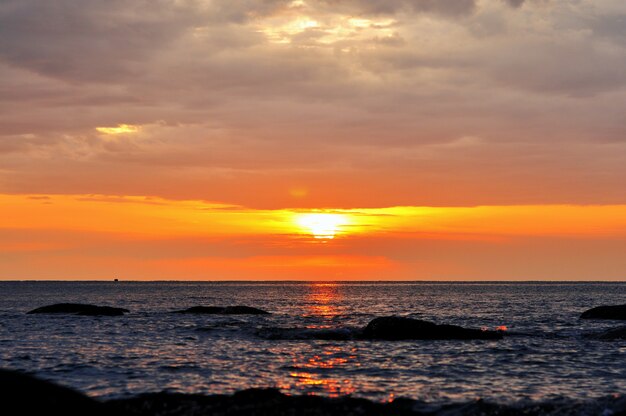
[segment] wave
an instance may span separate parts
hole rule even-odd
[[[257,330],[255,333],[258,337],[269,340],[336,340],[340,341],[358,339],[362,335],[362,328],[338,328],[334,329],[290,328],[268,327]]]

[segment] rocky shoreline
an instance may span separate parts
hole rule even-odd
[[[323,416],[372,416],[376,415],[421,416],[492,416],[525,415],[531,416],[566,415],[626,416],[626,395],[616,395],[588,401],[577,401],[566,399],[557,399],[540,402],[522,402],[506,405],[480,400],[465,403],[437,404],[402,398],[383,403],[347,396],[335,398],[307,395],[293,396],[284,394],[276,389],[247,389],[228,395],[206,395],[171,393],[167,392],[142,394],[134,397],[104,401],[99,401],[72,390],[25,374],[7,370],[0,370],[0,387],[3,410],[2,414],[11,415],[34,414],[58,414],[66,416],[88,415],[93,416],[115,415],[120,416],[198,416],[202,415],[247,416]]]

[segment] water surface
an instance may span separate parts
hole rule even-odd
[[[616,326],[620,322],[584,321],[577,318],[583,310],[602,304],[626,303],[626,283],[321,283],[61,282],[0,282],[0,367],[24,370],[102,398],[122,397],[143,392],[167,390],[198,393],[228,393],[248,387],[277,387],[287,393],[312,393],[330,396],[348,394],[378,400],[401,396],[438,402],[485,398],[507,403],[527,398],[541,400],[559,396],[582,399],[626,391],[626,341],[600,342],[583,337],[586,333]],[[255,333],[262,328],[337,328],[365,326],[375,316],[402,315],[472,327],[495,328],[504,324],[512,335],[500,341],[283,341],[262,339]],[[124,307],[132,312],[122,317],[87,317],[24,314],[32,308],[59,302],[77,302]],[[238,305],[254,306],[273,312],[267,316],[202,316],[171,314],[175,310],[197,305]]]

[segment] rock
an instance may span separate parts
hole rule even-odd
[[[61,303],[37,308],[28,312],[28,314],[69,314],[85,316],[119,316],[130,311],[126,309],[104,306],[99,306],[87,304],[69,303]]]
[[[213,307],[195,306],[184,310],[176,311],[176,313],[193,314],[219,314],[223,313],[224,307]]]
[[[602,340],[626,340],[626,326],[622,326],[620,327],[614,328],[598,333],[592,335],[591,338]]]
[[[243,306],[233,306],[221,307],[211,306],[207,307],[203,306],[196,306],[181,311],[177,311],[177,313],[192,314],[219,314],[224,315],[247,314],[261,315],[264,314],[270,314],[269,312],[259,309],[253,307]]]
[[[614,305],[610,306],[601,306],[590,309],[582,313],[580,317],[582,319],[597,319],[620,320],[626,320],[626,305]]]
[[[453,325],[439,325],[427,321],[409,318],[392,316],[375,318],[364,328],[336,328],[332,329],[298,328],[278,328],[272,327],[262,328],[256,331],[256,335],[262,338],[270,340],[330,340],[337,341],[360,340],[384,340],[388,341],[401,340],[453,340],[502,339],[504,331],[491,331],[465,328]]]
[[[82,394],[46,381],[40,380],[31,376],[13,371],[5,370],[0,370],[0,391],[1,403],[0,414],[7,415],[52,415],[75,416],[93,415],[103,416],[108,414],[103,404],[92,399]]]
[[[320,416],[374,415],[415,416],[483,416],[526,415],[565,415],[602,414],[624,416],[626,408],[626,397],[617,395],[586,401],[579,401],[562,398],[541,402],[523,402],[504,405],[477,400],[465,402],[435,404],[404,398],[398,398],[389,403],[376,402],[365,399],[346,396],[331,398],[312,395],[286,395],[275,389],[250,389],[239,391],[231,395],[219,394],[213,395],[187,394],[166,392],[141,394],[137,396],[100,402],[67,388],[14,371],[0,370],[0,414],[10,416],[15,415],[114,416],[177,416],[200,415],[259,416],[291,416],[295,415]]]
[[[486,339],[501,339],[503,336],[500,331],[491,331],[475,329],[469,329],[454,325],[440,325],[430,322],[411,318],[391,316],[392,317],[381,317],[373,319],[363,330],[363,338],[368,339],[391,340],[463,340]]]

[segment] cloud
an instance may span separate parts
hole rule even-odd
[[[626,73],[619,68],[626,65],[626,54],[620,53],[592,42],[577,39],[563,40],[559,42],[544,39],[525,40],[511,49],[511,43],[494,59],[492,69],[496,78],[500,80],[507,85],[513,85],[537,91],[550,91],[578,96],[614,90],[626,86]],[[526,51],[522,56],[516,51],[521,49]]]
[[[606,14],[592,17],[590,27],[597,35],[615,40],[623,45],[626,45],[626,14]]]
[[[0,57],[6,62],[47,75],[74,81],[96,81],[117,82],[144,69],[142,65],[156,50],[164,48],[191,26],[201,20],[203,16],[185,2],[136,0],[129,2],[118,0],[87,0],[77,3],[66,0],[51,2],[35,0],[9,0],[0,4]]]
[[[416,12],[418,13],[427,12],[450,16],[456,16],[465,15],[473,12],[476,6],[475,0],[395,0],[391,1],[381,0],[318,0],[311,3],[319,3],[333,10],[337,10],[344,13],[354,13],[358,15],[370,15],[393,14],[411,12]]]
[[[525,0],[503,0],[512,7],[516,8],[520,7],[524,4]]]
[[[617,12],[606,3],[529,1],[519,8],[520,2],[486,1],[253,1],[65,1],[20,0],[0,2],[0,177],[0,190],[74,193],[153,194],[263,206],[349,206],[385,204],[470,204],[531,201],[569,202],[624,201],[621,189],[626,163],[622,107],[626,106],[625,46]],[[131,134],[105,135],[96,129],[137,126]],[[306,197],[293,198],[292,189],[307,189]],[[467,137],[480,137],[480,142],[464,147]]]

